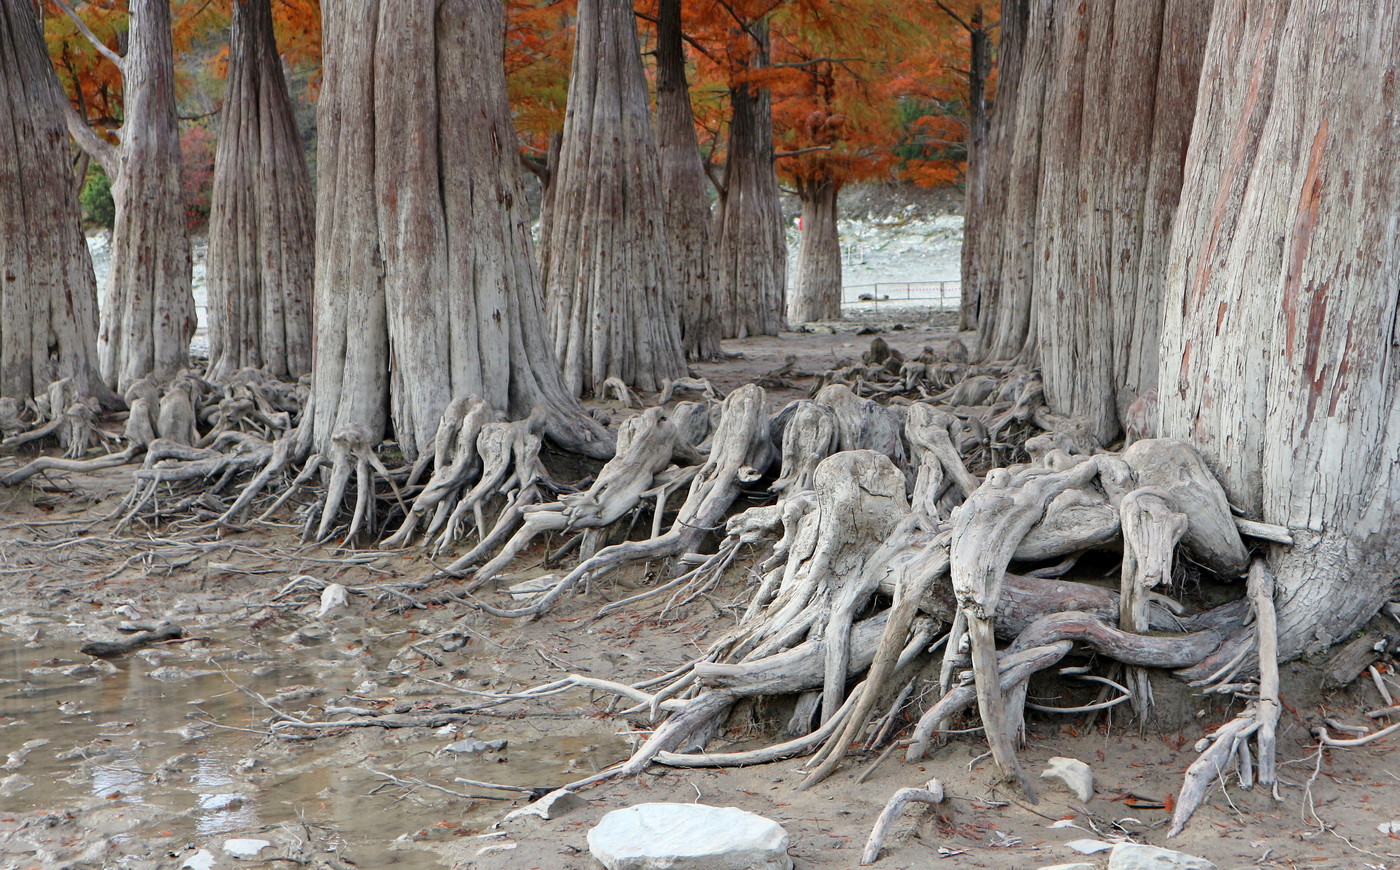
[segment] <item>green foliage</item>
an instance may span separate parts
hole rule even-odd
[[[111,229],[115,219],[115,206],[111,191],[111,183],[105,172],[96,162],[89,164],[80,196],[84,220],[86,224]]]

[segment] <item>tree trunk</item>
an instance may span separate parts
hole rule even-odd
[[[989,191],[987,184],[989,173],[1004,185],[1004,178],[980,159],[979,154],[986,146],[990,135],[986,101],[986,86],[991,73],[992,53],[990,36],[983,24],[983,10],[979,5],[974,11],[968,26],[970,42],[968,97],[967,101],[970,129],[967,145],[967,161],[965,205],[962,293],[960,303],[960,330],[976,330],[982,280],[978,272],[982,262],[972,254],[978,247],[975,240],[980,223],[986,212],[1001,208],[1000,199],[1005,193],[1000,187]],[[1009,8],[1016,0],[1003,4],[1006,11],[1015,13],[1019,10]],[[998,197],[998,203],[987,204],[988,197]]]
[[[545,332],[541,296],[532,258],[526,208],[519,186],[517,146],[505,90],[502,35],[505,20],[499,0],[359,1],[324,9],[324,82],[318,110],[319,138],[315,289],[316,347],[312,390],[315,447],[335,457],[338,444],[378,444],[391,418],[395,437],[407,457],[429,448],[441,414],[451,399],[475,395],[514,418],[541,409],[546,434],[563,447],[605,457],[612,446],[564,387]]]
[[[1106,444],[1119,432],[1129,404],[1155,387],[1163,262],[1170,240],[1167,234],[1180,186],[1180,166],[1189,132],[1211,4],[1182,0],[1120,5],[1101,0],[1071,6],[1031,0],[1026,7],[1008,4],[1004,23],[1001,89],[985,154],[987,195],[968,201],[974,229],[965,258],[965,281],[978,299],[979,339],[985,356],[1005,359],[1021,354],[1040,361],[1048,404],[1057,412],[1082,419],[1096,438]]]
[[[578,9],[577,37],[550,230],[550,262],[546,289],[556,352],[562,364],[566,384],[577,393],[596,391],[607,378],[616,377],[634,388],[659,391],[664,380],[686,375],[674,276],[664,218],[660,167],[630,0],[582,0]]]
[[[1317,1],[1219,0],[1214,18],[1168,266],[1160,361],[1160,424],[1163,432],[1198,444],[1236,504],[1249,516],[1291,527],[1298,546],[1273,548],[1280,655],[1291,656],[1322,648],[1354,632],[1395,590],[1400,554],[1392,520],[1400,506],[1400,319],[1400,240],[1394,229],[1400,210],[1400,164],[1384,157],[1400,147],[1396,82],[1400,69],[1393,47],[1400,38],[1400,9],[1390,4],[1352,4],[1339,7]]]
[[[731,116],[718,231],[718,274],[721,291],[722,329],[725,338],[776,334],[785,328],[784,313],[787,273],[787,256],[774,160],[771,96],[768,90],[743,83],[730,88]],[[752,63],[754,70],[768,65],[768,31],[766,21],[748,27],[757,44]]]
[[[52,381],[71,377],[79,396],[98,396],[103,391],[97,365],[97,308],[95,279],[82,228],[78,202],[73,193],[68,137],[61,119],[65,98],[49,59],[37,10],[30,2],[0,2],[0,80],[7,84],[0,91],[0,395],[24,401],[44,393]],[[50,410],[60,416],[66,408]]]
[[[801,183],[798,188],[802,203],[802,230],[794,288],[788,303],[788,318],[792,323],[840,319],[842,290],[841,256],[837,217],[838,184],[830,180]]]
[[[1032,286],[1036,257],[1036,217],[1041,170],[1040,155],[1045,86],[1051,62],[1053,3],[1048,0],[1008,0],[1003,11],[998,94],[991,117],[987,147],[977,156],[989,173],[983,184],[988,195],[969,200],[967,219],[977,228],[968,242],[972,252],[965,256],[964,292],[977,297],[979,344],[983,354],[990,359],[1014,358],[1027,343],[1031,321]]]
[[[119,166],[111,181],[116,210],[110,275],[101,308],[99,339],[101,370],[107,382],[122,391],[135,380],[148,375],[165,382],[188,365],[190,341],[197,326],[193,300],[191,253],[181,186],[181,160],[175,96],[170,0],[129,0],[128,48],[123,65],[124,117],[120,135]]]
[[[276,377],[295,379],[311,369],[311,299],[314,252],[314,205],[309,178],[273,32],[270,0],[240,0],[234,3],[227,92],[221,114],[210,215],[208,269],[210,351],[210,378],[221,379],[244,367],[262,368]]]
[[[656,51],[657,72],[656,121],[662,181],[677,293],[680,297],[682,340],[687,360],[710,360],[720,356],[720,325],[716,303],[714,265],[715,254],[711,230],[712,217],[707,182],[700,153],[686,75],[681,23],[681,0],[659,0]]]

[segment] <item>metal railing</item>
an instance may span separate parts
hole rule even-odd
[[[843,286],[841,307],[870,307],[878,309],[881,305],[894,305],[905,307],[916,304],[922,307],[934,308],[943,311],[957,311],[960,305],[960,281],[930,281],[926,282],[881,282],[872,284],[848,285]]]

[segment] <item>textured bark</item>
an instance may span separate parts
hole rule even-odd
[[[175,95],[170,0],[131,0],[127,51],[123,63],[123,122],[115,160],[103,149],[92,155],[108,168],[116,210],[110,276],[102,299],[99,334],[99,356],[103,378],[119,391],[147,374],[165,382],[189,364],[189,344],[196,326],[192,289],[192,264],[181,183],[181,161]],[[93,135],[77,131],[80,144]]]
[[[1040,176],[1040,152],[1045,84],[1049,74],[1053,4],[1047,0],[1009,0],[1003,11],[1003,31],[1000,47],[999,93],[991,116],[987,147],[975,155],[978,162],[988,166],[984,187],[991,195],[968,201],[969,218],[976,228],[965,263],[970,263],[964,281],[978,300],[979,346],[990,360],[1015,357],[1027,342],[1031,320],[1031,290],[1036,257],[1035,235]]]
[[[1210,27],[1212,3],[1171,0],[1129,4],[1101,0],[1071,5],[1030,0],[1006,6],[999,95],[985,150],[973,159],[984,164],[986,194],[969,200],[969,220],[974,227],[965,256],[964,283],[977,301],[979,340],[985,356],[1005,359],[1024,352],[1042,364],[1047,401],[1054,411],[1083,419],[1092,435],[1105,443],[1119,432],[1130,405],[1155,387],[1164,259],[1181,180],[1180,169],[1192,122],[1203,47]]]
[[[1198,445],[1234,503],[1250,517],[1290,527],[1298,546],[1273,548],[1280,655],[1286,657],[1328,646],[1352,632],[1386,600],[1400,571],[1400,545],[1389,526],[1400,499],[1400,358],[1396,355],[1400,289],[1400,240],[1393,229],[1400,209],[1400,164],[1376,157],[1400,148],[1395,82],[1400,66],[1392,47],[1400,36],[1400,10],[1385,3],[1335,7],[1313,0],[1273,3],[1254,0],[1219,0],[1206,52],[1205,67],[1169,263],[1160,368],[1160,431]]]
[[[652,128],[632,8],[628,0],[583,0],[579,6],[570,89],[551,217],[547,295],[555,346],[568,386],[577,393],[595,393],[608,378],[617,377],[629,386],[648,391],[660,390],[663,380],[686,375],[675,284],[660,186],[661,174],[655,135]]]
[[[525,203],[520,193],[516,142],[506,97],[502,56],[503,13],[499,0],[384,2],[359,0],[324,10],[324,82],[319,107],[316,296],[316,364],[311,395],[313,446],[332,457],[352,443],[377,445],[392,418],[394,436],[408,457],[431,447],[441,414],[453,397],[476,396],[514,419],[542,409],[544,433],[563,446],[596,455],[610,455],[611,445],[565,389],[549,346],[531,250]]]
[[[681,25],[681,0],[661,0],[658,6],[656,57],[656,123],[667,229],[669,233],[676,292],[680,299],[682,342],[688,360],[708,360],[720,356],[720,326],[714,269],[715,257],[708,186],[697,139],[686,74]]]
[[[718,219],[718,278],[720,285],[723,335],[727,338],[774,334],[785,328],[784,305],[787,276],[787,256],[774,160],[771,96],[767,90],[740,83],[730,89],[731,111],[727,154]],[[752,64],[756,69],[768,65],[768,33],[765,21],[748,27],[757,44]]]
[[[314,207],[310,181],[274,37],[270,0],[240,0],[234,3],[227,94],[222,108],[211,205],[208,264],[210,377],[219,380],[246,366],[260,368],[277,377],[295,379],[311,369],[311,304],[314,251]]]
[[[968,22],[959,21],[969,33],[970,43],[968,96],[969,134],[967,144],[966,198],[962,260],[964,277],[960,305],[960,330],[976,330],[981,301],[979,292],[983,281],[980,271],[982,259],[975,255],[979,248],[976,239],[982,220],[998,211],[1003,205],[1005,177],[1000,165],[991,169],[979,155],[986,146],[991,134],[987,110],[986,89],[992,70],[992,47],[990,35],[983,25],[983,9],[978,5]],[[1019,15],[1023,13],[1026,4],[1012,1],[1003,4],[1003,14]],[[1020,51],[1020,44],[1003,47],[1014,53]],[[1023,39],[1023,31],[1012,37],[1013,42]],[[997,187],[988,188],[989,177]]]
[[[97,369],[97,307],[95,277],[82,230],[77,198],[73,195],[67,133],[61,120],[65,98],[49,60],[36,7],[27,2],[7,0],[0,4],[0,108],[0,395],[24,401],[46,392],[52,382],[69,377],[79,396],[92,397],[103,391]],[[60,417],[66,408],[56,408],[50,412]]]
[[[839,319],[842,285],[840,244],[837,220],[838,184],[828,180],[801,183],[798,188],[802,204],[802,232],[794,286],[788,302],[788,319],[792,322],[802,322]]]

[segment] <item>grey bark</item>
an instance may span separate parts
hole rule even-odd
[[[839,184],[827,178],[798,184],[798,189],[802,204],[802,232],[794,285],[788,303],[788,319],[792,322],[803,322],[839,319],[842,290],[841,258],[837,208]]]
[[[314,447],[329,454],[355,434],[372,447],[385,436],[392,417],[393,433],[407,456],[431,449],[440,416],[453,397],[476,396],[515,419],[541,408],[544,433],[564,447],[602,457],[611,454],[611,443],[565,388],[546,337],[541,295],[535,271],[504,78],[502,8],[499,0],[384,2],[359,0],[323,10],[325,57],[319,120],[316,292],[316,360],[312,390]]]
[[[119,391],[146,375],[165,382],[189,364],[189,345],[196,323],[191,284],[191,255],[181,184],[181,161],[174,84],[174,67],[169,0],[130,0],[127,51],[120,64],[123,76],[123,120],[117,148],[100,139],[69,106],[69,133],[108,171],[116,210],[109,279],[101,301],[99,329],[99,361],[104,380]]]
[[[775,334],[785,328],[784,314],[787,274],[787,256],[774,160],[771,95],[767,90],[741,82],[730,89],[731,109],[727,158],[722,184],[718,228],[718,277],[720,284],[723,337],[730,338]],[[755,42],[754,69],[768,65],[768,30],[766,21],[752,24],[746,29]]]
[[[1160,430],[1198,445],[1234,503],[1250,517],[1290,527],[1297,546],[1271,548],[1281,657],[1319,649],[1349,635],[1394,593],[1400,555],[1392,520],[1400,501],[1400,360],[1396,354],[1400,291],[1400,239],[1393,228],[1400,209],[1400,164],[1380,157],[1400,147],[1400,130],[1394,123],[1400,62],[1391,48],[1400,37],[1400,10],[1387,4],[1332,7],[1316,1],[1220,0],[1212,27],[1168,267],[1160,365]]]
[[[702,162],[686,76],[680,0],[661,0],[658,7],[657,40],[656,123],[663,191],[677,293],[680,299],[682,342],[688,360],[713,360],[721,355],[719,314],[716,296],[715,258],[709,190]]]
[[[26,0],[0,1],[0,159],[0,395],[24,401],[44,393],[52,382],[69,377],[79,396],[94,397],[104,393],[97,367],[97,305],[95,277],[82,230],[80,210],[73,192],[67,135],[63,121],[65,98],[47,54],[37,9]],[[61,416],[66,408],[50,409]]]
[[[552,203],[547,295],[555,350],[563,367],[565,382],[575,393],[594,392],[611,376],[641,390],[657,391],[665,379],[686,375],[674,273],[670,257],[657,144],[651,122],[633,12],[629,0],[582,0],[578,11],[577,34],[564,132]]]
[[[295,379],[311,369],[311,305],[314,252],[314,204],[310,181],[274,37],[270,0],[240,0],[234,3],[227,92],[221,112],[209,227],[208,283],[211,379],[221,379],[244,367],[258,367],[277,377]]]

